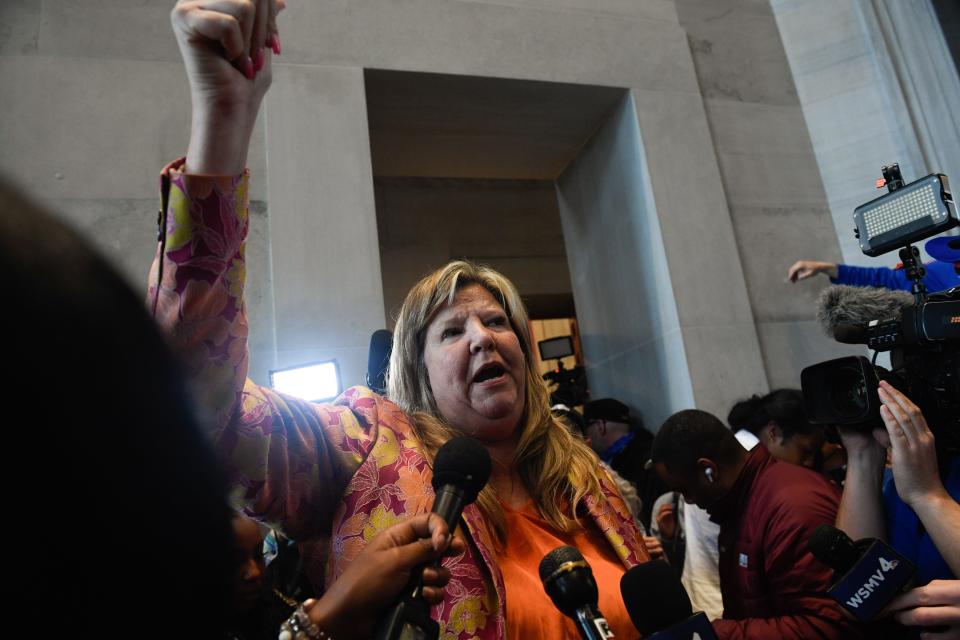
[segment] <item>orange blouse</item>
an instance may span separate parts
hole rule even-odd
[[[569,545],[578,548],[591,568],[599,590],[598,607],[608,622],[617,640],[632,640],[640,637],[630,620],[620,594],[620,579],[626,570],[604,535],[592,521],[584,520],[586,528],[569,532],[556,531],[549,523],[542,519],[531,502],[518,511],[504,505],[507,530],[507,547],[496,555],[503,576],[506,594],[507,638],[528,640],[539,638],[546,640],[580,639],[579,633],[574,622],[559,611],[546,593],[539,576],[539,563],[545,555],[559,546]]]

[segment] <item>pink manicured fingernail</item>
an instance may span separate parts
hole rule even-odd
[[[246,78],[253,81],[255,74],[253,63],[250,57],[246,56],[243,63],[243,72]]]
[[[278,34],[272,34],[272,40],[271,47],[275,55],[281,55],[281,43],[280,38]]]
[[[254,54],[253,63],[255,72],[259,72],[263,68],[265,61],[265,55],[264,48],[258,47]]]

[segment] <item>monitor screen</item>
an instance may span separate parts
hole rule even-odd
[[[271,371],[270,376],[271,386],[278,391],[309,401],[331,400],[341,392],[338,367],[336,361],[332,360],[279,370]]]
[[[561,336],[537,342],[538,344],[541,360],[545,360],[557,359],[573,355],[574,351],[571,336]]]

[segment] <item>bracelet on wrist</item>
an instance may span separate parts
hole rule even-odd
[[[331,636],[310,619],[308,613],[301,603],[289,618],[281,624],[278,640],[333,640]]]

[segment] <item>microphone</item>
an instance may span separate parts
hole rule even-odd
[[[905,308],[913,305],[914,301],[913,296],[908,292],[875,287],[861,287],[842,285],[832,285],[823,290],[817,301],[817,319],[826,334],[840,342],[848,344],[867,344],[867,325],[873,321],[900,318]]]
[[[439,449],[434,462],[432,483],[436,493],[431,511],[444,519],[452,535],[461,516],[463,508],[474,501],[487,482],[491,472],[491,461],[487,450],[474,439],[460,436],[450,439]],[[410,587],[382,620],[374,636],[375,640],[436,640],[439,636],[439,624],[430,618],[429,605],[422,597],[422,567],[411,572],[412,578]],[[436,567],[441,563],[439,558],[432,563]]]
[[[915,569],[914,564],[881,540],[868,538],[854,542],[842,531],[832,526],[824,524],[815,529],[808,542],[808,550],[819,560],[830,567],[839,578],[827,593],[855,617],[862,622],[870,621],[898,594],[911,582]]]
[[[808,549],[817,559],[826,564],[838,574],[844,574],[850,571],[856,564],[865,549],[862,545],[858,545],[841,530],[835,527],[825,524],[819,526],[815,529],[808,542]]]
[[[456,527],[464,507],[474,501],[487,482],[491,472],[491,460],[488,452],[479,442],[469,437],[459,436],[448,441],[439,449],[433,467],[432,485],[437,493],[431,510],[444,519],[452,533]]]
[[[382,396],[387,388],[385,379],[393,344],[393,337],[391,332],[383,328],[374,332],[371,336],[368,358],[368,364],[366,378],[366,383],[369,388]]]
[[[557,608],[567,616],[573,619],[583,640],[607,640],[615,637],[607,622],[598,609],[598,590],[591,568],[577,549],[570,546],[562,546],[551,551],[540,561],[539,574],[545,590]]]
[[[671,567],[661,559],[634,566],[621,577],[621,594],[628,613],[634,625],[644,638],[650,640],[716,640],[717,636],[707,616],[702,612],[694,613],[687,593]]]

